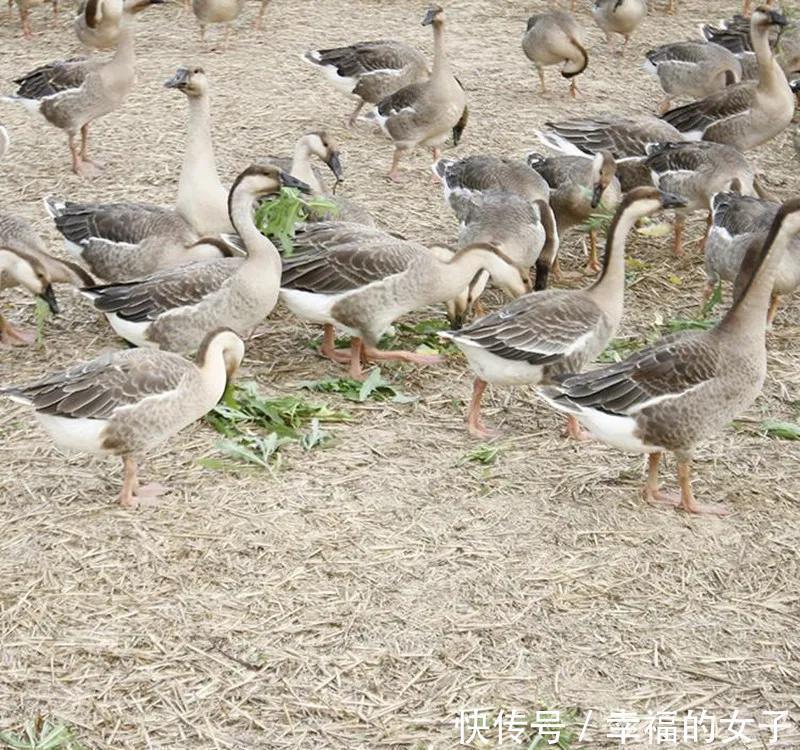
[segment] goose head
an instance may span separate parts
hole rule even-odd
[[[338,147],[333,138],[324,131],[315,131],[302,136],[301,141],[309,153],[314,155],[321,159],[329,168],[334,175],[337,183],[343,181],[343,172],[340,160]]]
[[[208,333],[202,341],[197,353],[196,362],[198,367],[203,368],[208,364],[213,364],[221,359],[225,367],[227,383],[231,381],[235,375],[243,359],[245,351],[244,344],[241,338],[230,328],[218,328]]]
[[[779,27],[779,31],[788,25],[788,19],[780,12],[765,5],[761,5],[753,11],[751,18],[751,30],[763,33],[768,33],[770,27],[775,26]]]
[[[228,205],[229,215],[234,226],[239,231],[234,219],[234,206],[239,205],[243,202],[250,206],[271,195],[277,194],[284,187],[297,189],[304,193],[310,193],[311,189],[308,184],[296,178],[277,167],[270,164],[257,164],[251,165],[238,175],[229,192]]]
[[[614,178],[616,174],[617,165],[613,155],[608,151],[604,150],[599,152],[593,157],[592,181],[592,190],[591,207],[595,208],[600,204],[603,194]]]
[[[490,274],[494,283],[509,297],[516,298],[532,290],[532,283],[529,269],[517,263],[495,245],[487,243],[474,243],[459,250],[455,257],[474,251],[483,251],[489,253],[488,262],[485,267]],[[477,295],[472,293],[474,289],[476,293],[483,290],[479,280],[482,274],[477,274],[470,285],[467,300],[467,309],[471,308],[475,301]]]
[[[167,88],[172,88],[180,91],[190,98],[198,98],[207,94],[209,85],[205,72],[202,67],[196,66],[190,67],[182,67],[178,68],[172,78],[165,82],[164,86]]]
[[[1,272],[5,272],[19,284],[33,294],[46,302],[51,312],[57,315],[60,311],[52,285],[52,280],[47,270],[38,258],[18,251],[0,247],[0,256],[7,255],[2,264]]]
[[[619,206],[615,219],[619,217],[624,213],[634,221],[657,212],[663,209],[678,209],[688,205],[688,200],[682,196],[666,192],[650,186],[642,186],[628,192]]]
[[[444,10],[441,6],[435,5],[429,8],[422,22],[423,26],[431,25],[438,26],[444,24],[445,18]]]

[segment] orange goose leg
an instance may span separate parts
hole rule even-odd
[[[473,387],[473,392],[467,414],[467,428],[470,435],[475,438],[484,439],[491,436],[493,433],[484,426],[480,412],[482,397],[487,385],[486,381],[476,377]]]
[[[341,350],[335,348],[335,333],[334,326],[330,324],[324,324],[324,335],[323,342],[319,348],[319,353],[334,362],[341,364],[349,364],[351,361],[351,349]]]
[[[725,516],[729,514],[730,510],[725,506],[721,504],[701,504],[696,501],[693,494],[691,483],[691,464],[679,462],[677,466],[678,479],[681,492],[681,502],[679,507],[686,512],[695,514]]]

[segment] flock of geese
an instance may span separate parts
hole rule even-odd
[[[658,114],[610,114],[543,124],[538,139],[555,154],[531,153],[524,159],[482,154],[451,160],[440,155],[449,137],[457,144],[468,122],[467,97],[447,58],[444,9],[432,6],[421,21],[434,30],[433,64],[409,46],[389,39],[306,51],[300,56],[357,101],[345,124],[354,128],[362,109],[395,146],[387,178],[401,182],[403,155],[421,146],[431,149],[433,174],[460,223],[458,248],[421,245],[379,226],[363,207],[330,192],[316,159],[341,180],[342,167],[336,142],[325,130],[302,134],[291,157],[265,157],[243,170],[228,190],[219,179],[211,136],[210,83],[202,67],[181,67],[165,85],[188,101],[188,135],[174,208],[138,203],[81,203],[47,196],[45,204],[72,260],[53,257],[26,221],[12,214],[0,214],[0,289],[20,285],[58,311],[53,284],[72,284],[132,348],[110,353],[26,385],[3,388],[0,394],[31,406],[40,423],[60,447],[122,457],[124,477],[120,500],[126,507],[164,488],[139,485],[135,458],[212,410],[243,359],[244,341],[281,300],[297,318],[323,326],[322,355],[347,367],[350,378],[364,378],[364,366],[382,359],[433,365],[440,356],[378,348],[380,337],[401,315],[444,302],[453,330],[442,333],[462,351],[476,378],[466,426],[476,438],[490,435],[480,416],[485,386],[536,385],[542,401],[566,415],[568,435],[648,455],[644,499],[695,513],[726,514],[726,507],[698,503],[692,494],[691,461],[695,446],[747,408],[760,393],[766,374],[765,331],[776,315],[779,297],[800,286],[800,199],[780,203],[770,195],[745,156],[789,127],[797,104],[790,78],[800,70],[800,31],[776,8],[763,5],[703,30],[703,37],[667,44],[648,52],[645,68],[658,78],[665,95]],[[665,209],[676,211],[674,252],[683,253],[683,223],[690,212],[706,211],[705,262],[709,293],[722,279],[733,283],[733,302],[723,318],[709,331],[674,333],[618,362],[583,371],[612,341],[624,315],[626,238],[638,221]],[[115,48],[112,56],[48,63],[16,79],[18,90],[10,97],[66,133],[74,172],[89,177],[96,169],[87,144],[91,122],[118,109],[134,84],[134,31],[136,14],[164,0],[87,0],[74,23],[75,34],[90,48]],[[591,69],[583,30],[571,12],[553,9],[530,17],[521,46],[546,87],[546,68],[557,66],[577,97],[576,77]],[[286,187],[329,198],[335,209],[298,227],[292,255],[284,258],[255,225],[254,208]],[[584,289],[547,289],[560,275],[559,240],[602,209],[613,214],[602,259],[592,232],[587,272],[598,277]],[[592,15],[611,43],[615,33],[627,41],[654,11],[645,0],[595,0]],[[241,7],[239,0],[192,0],[201,23],[231,23]],[[659,489],[659,460],[668,451],[676,455],[680,493],[675,497]],[[486,315],[480,298],[490,281],[512,300]],[[31,337],[0,316],[2,343],[22,346]],[[17,0],[24,34],[30,33],[29,10],[36,0]],[[336,330],[353,337],[349,349],[335,348]],[[695,100],[670,109],[678,97]]]

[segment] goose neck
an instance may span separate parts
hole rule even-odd
[[[639,213],[628,208],[617,215],[610,226],[607,238],[602,270],[598,279],[587,291],[601,307],[606,308],[612,306],[618,309],[621,316],[624,294],[625,272],[625,247],[628,235],[639,217]]]
[[[456,252],[449,261],[438,261],[441,265],[439,297],[444,300],[450,300],[461,294],[480,270],[485,270],[493,277],[501,275],[503,271],[499,265],[508,265],[492,251],[476,247],[469,247]]]
[[[311,164],[311,152],[307,143],[301,139],[295,145],[291,170],[291,176],[301,180],[309,185],[314,195],[318,195],[323,191],[317,179]]]
[[[431,76],[433,80],[440,80],[446,77],[449,72],[449,65],[445,45],[445,25],[443,21],[435,21],[433,24],[434,48],[434,56],[432,72]]]
[[[234,194],[231,203],[230,218],[234,228],[241,238],[247,251],[247,257],[245,263],[262,263],[266,261],[270,262],[271,269],[280,275],[281,270],[281,261],[279,253],[274,246],[257,228],[254,221],[254,204],[257,197],[250,192],[242,190]]]

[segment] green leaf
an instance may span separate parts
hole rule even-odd
[[[785,440],[800,440],[800,425],[795,423],[775,420],[766,420],[761,423],[760,428],[767,436]]]
[[[485,465],[493,464],[502,450],[500,446],[485,443],[477,446],[465,455],[463,461],[467,461],[479,463]]]
[[[382,376],[380,368],[375,367],[364,382],[348,378],[331,378],[314,381],[301,381],[296,384],[298,388],[322,392],[335,393],[350,401],[363,402],[369,399],[377,401],[391,400],[397,403],[408,403],[416,400],[416,397],[404,394]]]
[[[36,297],[35,302],[36,342],[37,346],[42,346],[44,342],[44,332],[46,323],[52,314],[47,302],[40,297]]]
[[[722,285],[721,280],[716,286],[708,300],[704,304],[701,310],[700,316],[706,319],[722,300]]]

